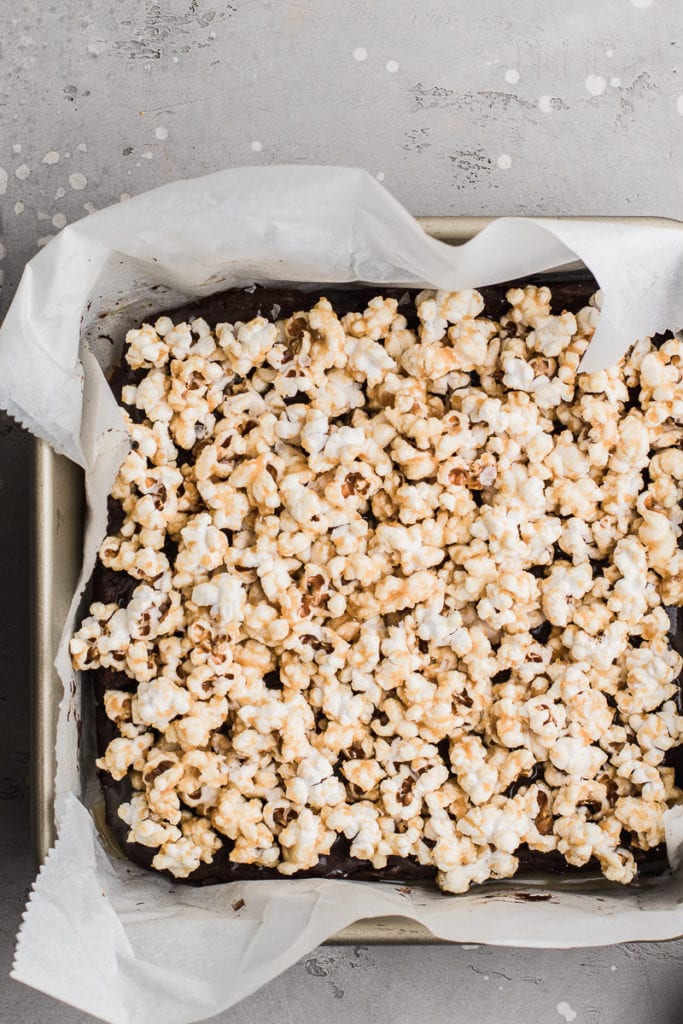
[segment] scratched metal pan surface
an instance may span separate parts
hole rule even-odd
[[[57,717],[62,688],[53,664],[57,647],[81,565],[84,512],[83,475],[81,469],[62,456],[57,455],[43,442],[36,439],[33,472],[33,598],[32,647],[34,684],[32,691],[32,815],[34,848],[39,862],[43,861],[55,838],[54,808],[55,744]],[[420,924],[406,918],[387,917],[360,920],[332,937],[329,944],[423,944],[444,942]],[[468,240],[491,222],[491,217],[446,217],[418,218],[428,234],[450,244],[458,245]],[[662,218],[590,217],[586,219],[609,223],[680,227],[677,222]]]

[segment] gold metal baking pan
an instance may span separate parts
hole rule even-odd
[[[62,456],[58,456],[42,441],[36,439],[33,476],[33,674],[32,707],[33,725],[31,758],[32,768],[32,812],[34,848],[39,862],[43,861],[55,838],[54,807],[55,745],[57,714],[63,688],[52,664],[80,569],[84,507],[83,475],[81,469]],[[385,917],[360,920],[331,938],[328,943],[338,945],[349,944],[442,943],[421,925],[407,918]],[[447,217],[418,218],[427,233],[449,244],[461,245],[492,221],[490,217]],[[641,224],[681,227],[677,222],[661,218],[591,217],[585,219],[622,224]]]

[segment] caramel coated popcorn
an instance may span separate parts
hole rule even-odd
[[[595,859],[608,879],[628,884],[637,872],[635,853],[663,842],[663,812],[680,798],[666,753],[683,742],[683,719],[674,703],[683,660],[669,645],[666,606],[683,604],[681,536],[683,481],[683,349],[679,340],[641,340],[617,367],[583,375],[577,368],[597,324],[599,295],[577,313],[553,313],[551,290],[529,286],[507,291],[509,308],[499,320],[487,319],[479,292],[422,291],[415,300],[415,328],[398,310],[398,301],[381,297],[339,319],[326,298],[286,319],[174,324],[166,316],[129,333],[126,359],[136,378],[122,389],[132,446],[112,489],[124,519],[99,549],[103,566],[132,576],[136,584],[125,603],[94,603],[70,644],[75,667],[116,671],[120,688],[105,691],[104,710],[119,732],[97,763],[116,780],[130,776],[133,795],[119,810],[131,841],[154,849],[153,867],[185,879],[223,847],[232,862],[275,869],[286,876],[314,867],[343,835],[352,855],[380,869],[398,856],[435,868],[438,884],[449,893],[517,872],[519,848],[559,853],[573,866]]]

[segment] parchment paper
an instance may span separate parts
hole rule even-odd
[[[326,880],[235,883],[201,890],[176,885],[108,856],[102,846],[80,788],[75,708],[80,702],[79,680],[74,680],[66,645],[106,522],[105,498],[126,449],[126,433],[103,373],[117,357],[124,330],[148,313],[232,286],[259,283],[350,281],[459,288],[486,285],[583,260],[603,289],[602,316],[582,368],[593,371],[611,364],[640,336],[683,327],[683,230],[676,224],[653,227],[547,220],[499,219],[457,251],[426,236],[411,216],[367,173],[355,169],[293,166],[228,170],[201,179],[172,183],[68,226],[28,264],[0,334],[0,407],[86,469],[88,508],[83,570],[55,663],[66,691],[58,721],[56,803],[59,837],[35,883],[19,935],[13,977],[114,1024],[186,1024],[214,1014],[245,997],[339,929],[362,917],[399,915],[420,921],[436,935],[453,940],[539,947],[595,945],[642,939],[667,939],[683,933],[683,871],[677,870],[657,885],[639,890],[570,891],[560,884],[547,901],[524,903],[514,882],[460,896],[445,896],[424,888]],[[678,808],[668,814],[667,840],[670,862],[677,866],[683,846],[683,814]]]

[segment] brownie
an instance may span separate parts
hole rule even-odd
[[[398,310],[407,317],[409,328],[417,325],[414,303],[415,290],[362,285],[305,289],[259,287],[243,290],[229,290],[163,313],[177,323],[201,317],[210,324],[250,320],[259,314],[271,319],[286,317],[299,310],[309,309],[322,294],[328,298],[338,316],[363,308],[376,294],[398,299]],[[337,878],[404,883],[434,879],[436,869],[407,858],[390,857],[386,868],[374,869],[369,862],[350,856],[350,842],[340,835],[328,855],[321,856],[315,868],[291,876]],[[98,770],[105,801],[107,823],[123,852],[135,864],[149,869],[156,850],[127,840],[129,828],[118,816],[119,806],[130,799],[133,791],[129,776],[117,782],[106,771]],[[242,880],[283,878],[275,869],[230,862],[229,856],[233,843],[223,835],[223,845],[209,864],[203,864],[186,879],[175,878],[168,872],[162,872],[176,884],[183,882],[199,886]],[[575,312],[584,307],[597,288],[596,280],[585,271],[524,279],[524,283],[549,284],[552,288],[552,313]],[[601,872],[595,859],[581,868],[570,866],[558,852],[542,854],[521,846],[516,852],[521,865],[515,877],[519,879],[548,875],[580,881]],[[95,697],[98,754],[103,755],[110,741],[118,735],[117,725],[104,714],[103,697],[108,688],[134,693],[137,683],[122,672],[100,668],[87,672]],[[139,580],[98,563],[91,579],[92,600],[125,606]],[[669,869],[664,844],[646,852],[631,848],[638,865],[637,880],[660,874]],[[479,289],[485,301],[484,315],[497,319],[507,310],[505,292],[518,281]],[[122,365],[114,371],[110,384],[119,401],[123,386],[136,382],[145,374]],[[683,747],[667,753],[665,763],[675,767],[677,784],[683,787]],[[123,515],[119,502],[109,498],[109,534],[121,526]],[[670,634],[671,645],[683,651],[683,634],[679,621],[678,630]],[[533,775],[515,781],[506,796],[532,781]],[[535,637],[543,644],[551,627],[537,629]],[[680,708],[683,676],[678,681],[678,699]],[[637,403],[637,395],[632,395],[632,404]]]

